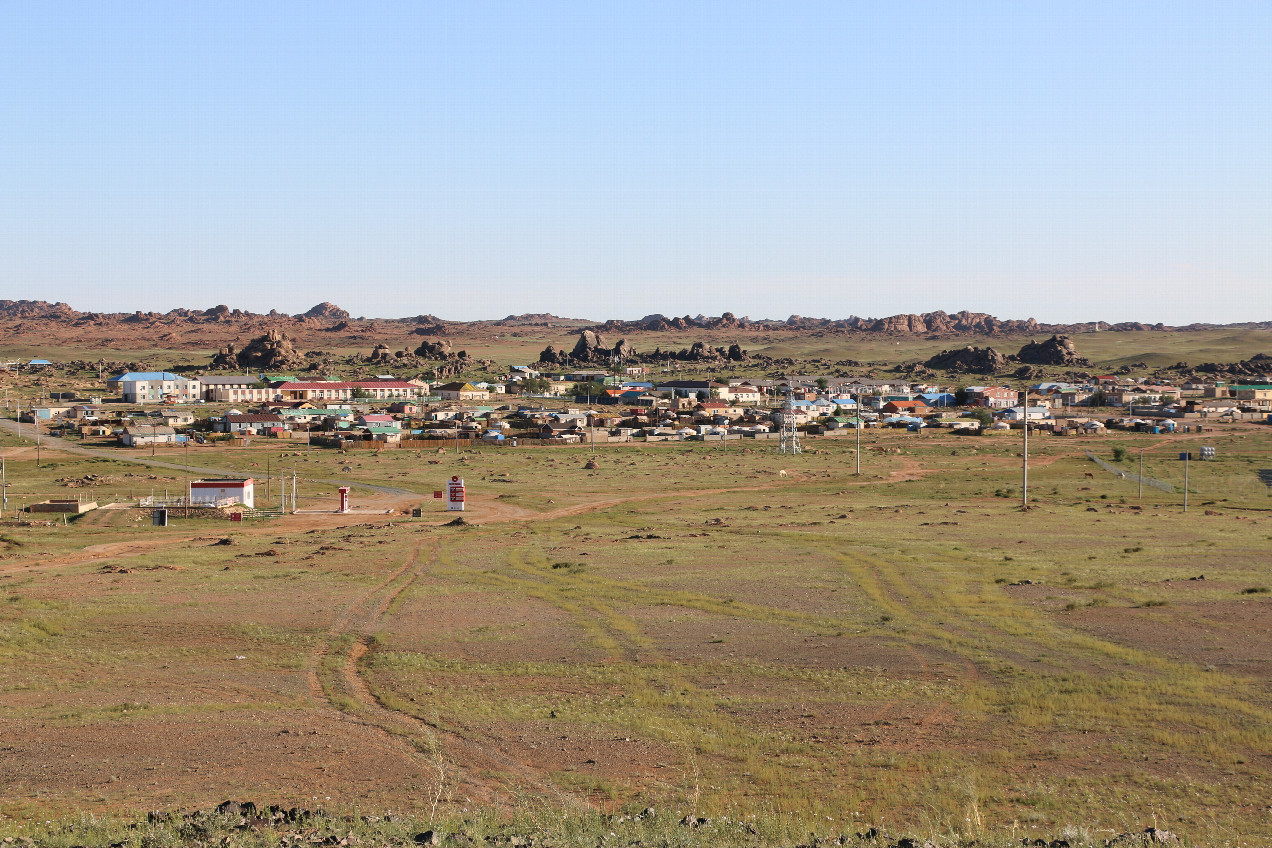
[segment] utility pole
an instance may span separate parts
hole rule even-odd
[[[1028,433],[1029,429],[1028,414],[1028,406],[1024,406],[1024,419],[1022,428],[1023,438],[1022,469],[1022,510],[1028,509],[1028,497],[1027,493],[1028,481]]]
[[[3,511],[7,506],[7,480],[4,456],[0,456],[0,517],[3,513]]]
[[[1142,500],[1143,480],[1143,460],[1144,448],[1141,448],[1139,452],[1138,483],[1137,500]]]
[[[861,432],[864,421],[862,417],[860,405],[860,393],[855,394],[856,416],[856,476],[860,476],[861,472]]]
[[[1189,478],[1189,462],[1190,454],[1186,452],[1184,457],[1185,467],[1185,475],[1183,499],[1183,510],[1186,514],[1188,508]]]

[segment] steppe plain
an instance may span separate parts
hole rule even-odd
[[[778,828],[784,833],[858,833],[872,827],[957,840],[1102,839],[1154,826],[1202,844],[1261,844],[1272,838],[1272,573],[1272,430],[1242,423],[1187,435],[1030,439],[1030,510],[1020,510],[1020,433],[976,437],[867,431],[858,476],[853,439],[813,439],[793,458],[764,443],[609,445],[597,448],[577,447],[338,453],[258,442],[249,448],[191,447],[187,464],[206,469],[297,469],[303,509],[332,509],[336,481],[352,482],[359,515],[304,514],[246,524],[185,520],[156,529],[125,511],[94,512],[67,526],[4,526],[0,548],[0,833],[75,844],[75,830],[40,829],[43,823],[211,807],[228,798],[424,821],[561,820],[645,809]],[[184,470],[146,466],[150,451],[86,455],[44,444],[38,468],[31,443],[0,432],[12,497],[61,494],[57,479],[95,474],[114,479],[101,490],[183,485]],[[1099,364],[1190,358],[1172,345],[1224,347],[1223,330],[1210,337],[1147,333],[1078,346]],[[1113,446],[1144,453],[1146,474],[1175,484],[1176,494],[1143,490],[1090,462],[1086,450],[1110,460]],[[452,526],[430,494],[453,474],[466,478],[471,498],[465,526]],[[779,340],[798,355],[886,359],[889,340],[869,355],[832,349],[834,340]],[[1191,466],[1189,512],[1182,512],[1180,451],[1214,444],[1220,459]],[[1224,359],[1249,356],[1272,334],[1249,330]]]

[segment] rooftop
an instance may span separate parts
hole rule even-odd
[[[106,383],[123,382],[150,381],[166,381],[166,382],[187,380],[188,379],[170,372],[127,372],[127,373],[107,379]]]

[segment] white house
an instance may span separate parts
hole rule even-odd
[[[1035,420],[1047,420],[1052,418],[1051,410],[1049,408],[1037,406],[1029,407],[1021,407],[1017,406],[1003,410],[1000,415],[1001,419],[1006,421]]]
[[[759,403],[765,398],[760,388],[747,382],[741,383],[732,383],[718,390],[719,398],[734,403]]]
[[[219,431],[233,434],[263,434],[274,428],[286,429],[287,424],[281,416],[269,413],[261,413],[239,414],[228,413],[216,423],[216,427]]]
[[[127,403],[156,403],[165,401],[182,402],[192,402],[200,399],[202,390],[200,381],[196,378],[190,379],[168,372],[129,372],[107,380],[108,385],[119,390]]]
[[[122,445],[130,447],[138,447],[147,445],[176,443],[184,440],[185,436],[178,436],[172,427],[156,424],[132,424],[124,429],[119,435],[119,440]]]
[[[243,480],[231,479],[197,480],[190,482],[190,496],[192,505],[223,506],[232,503],[240,503],[247,508],[254,508],[254,479],[248,478]]]
[[[195,424],[195,415],[187,411],[171,409],[165,409],[158,412],[158,418],[171,427],[187,426]]]

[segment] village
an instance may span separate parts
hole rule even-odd
[[[1272,3],[1137,3],[66,3],[7,3],[0,32],[4,169],[0,224],[0,848],[1241,848],[1272,845],[1272,210],[1268,200]]]
[[[933,427],[971,433],[1019,429],[1026,421],[1033,431],[1062,436],[1095,435],[1112,430],[1167,433],[1223,422],[1272,420],[1272,383],[1229,384],[1221,379],[1173,386],[1106,375],[1085,383],[1042,382],[1020,389],[1002,385],[953,386],[903,380],[794,375],[780,379],[650,379],[646,368],[629,368],[622,375],[603,370],[540,372],[528,366],[513,366],[502,380],[434,383],[386,374],[367,380],[301,380],[290,376],[261,374],[184,376],[170,372],[129,372],[105,379],[101,396],[37,405],[9,413],[49,436],[112,441],[123,447],[149,447],[259,438],[301,440],[311,445],[348,449],[434,446],[439,441],[514,447],[560,444],[679,440],[716,441],[777,438],[782,420],[788,418],[803,435],[841,437],[856,429],[898,428],[917,433]]]

